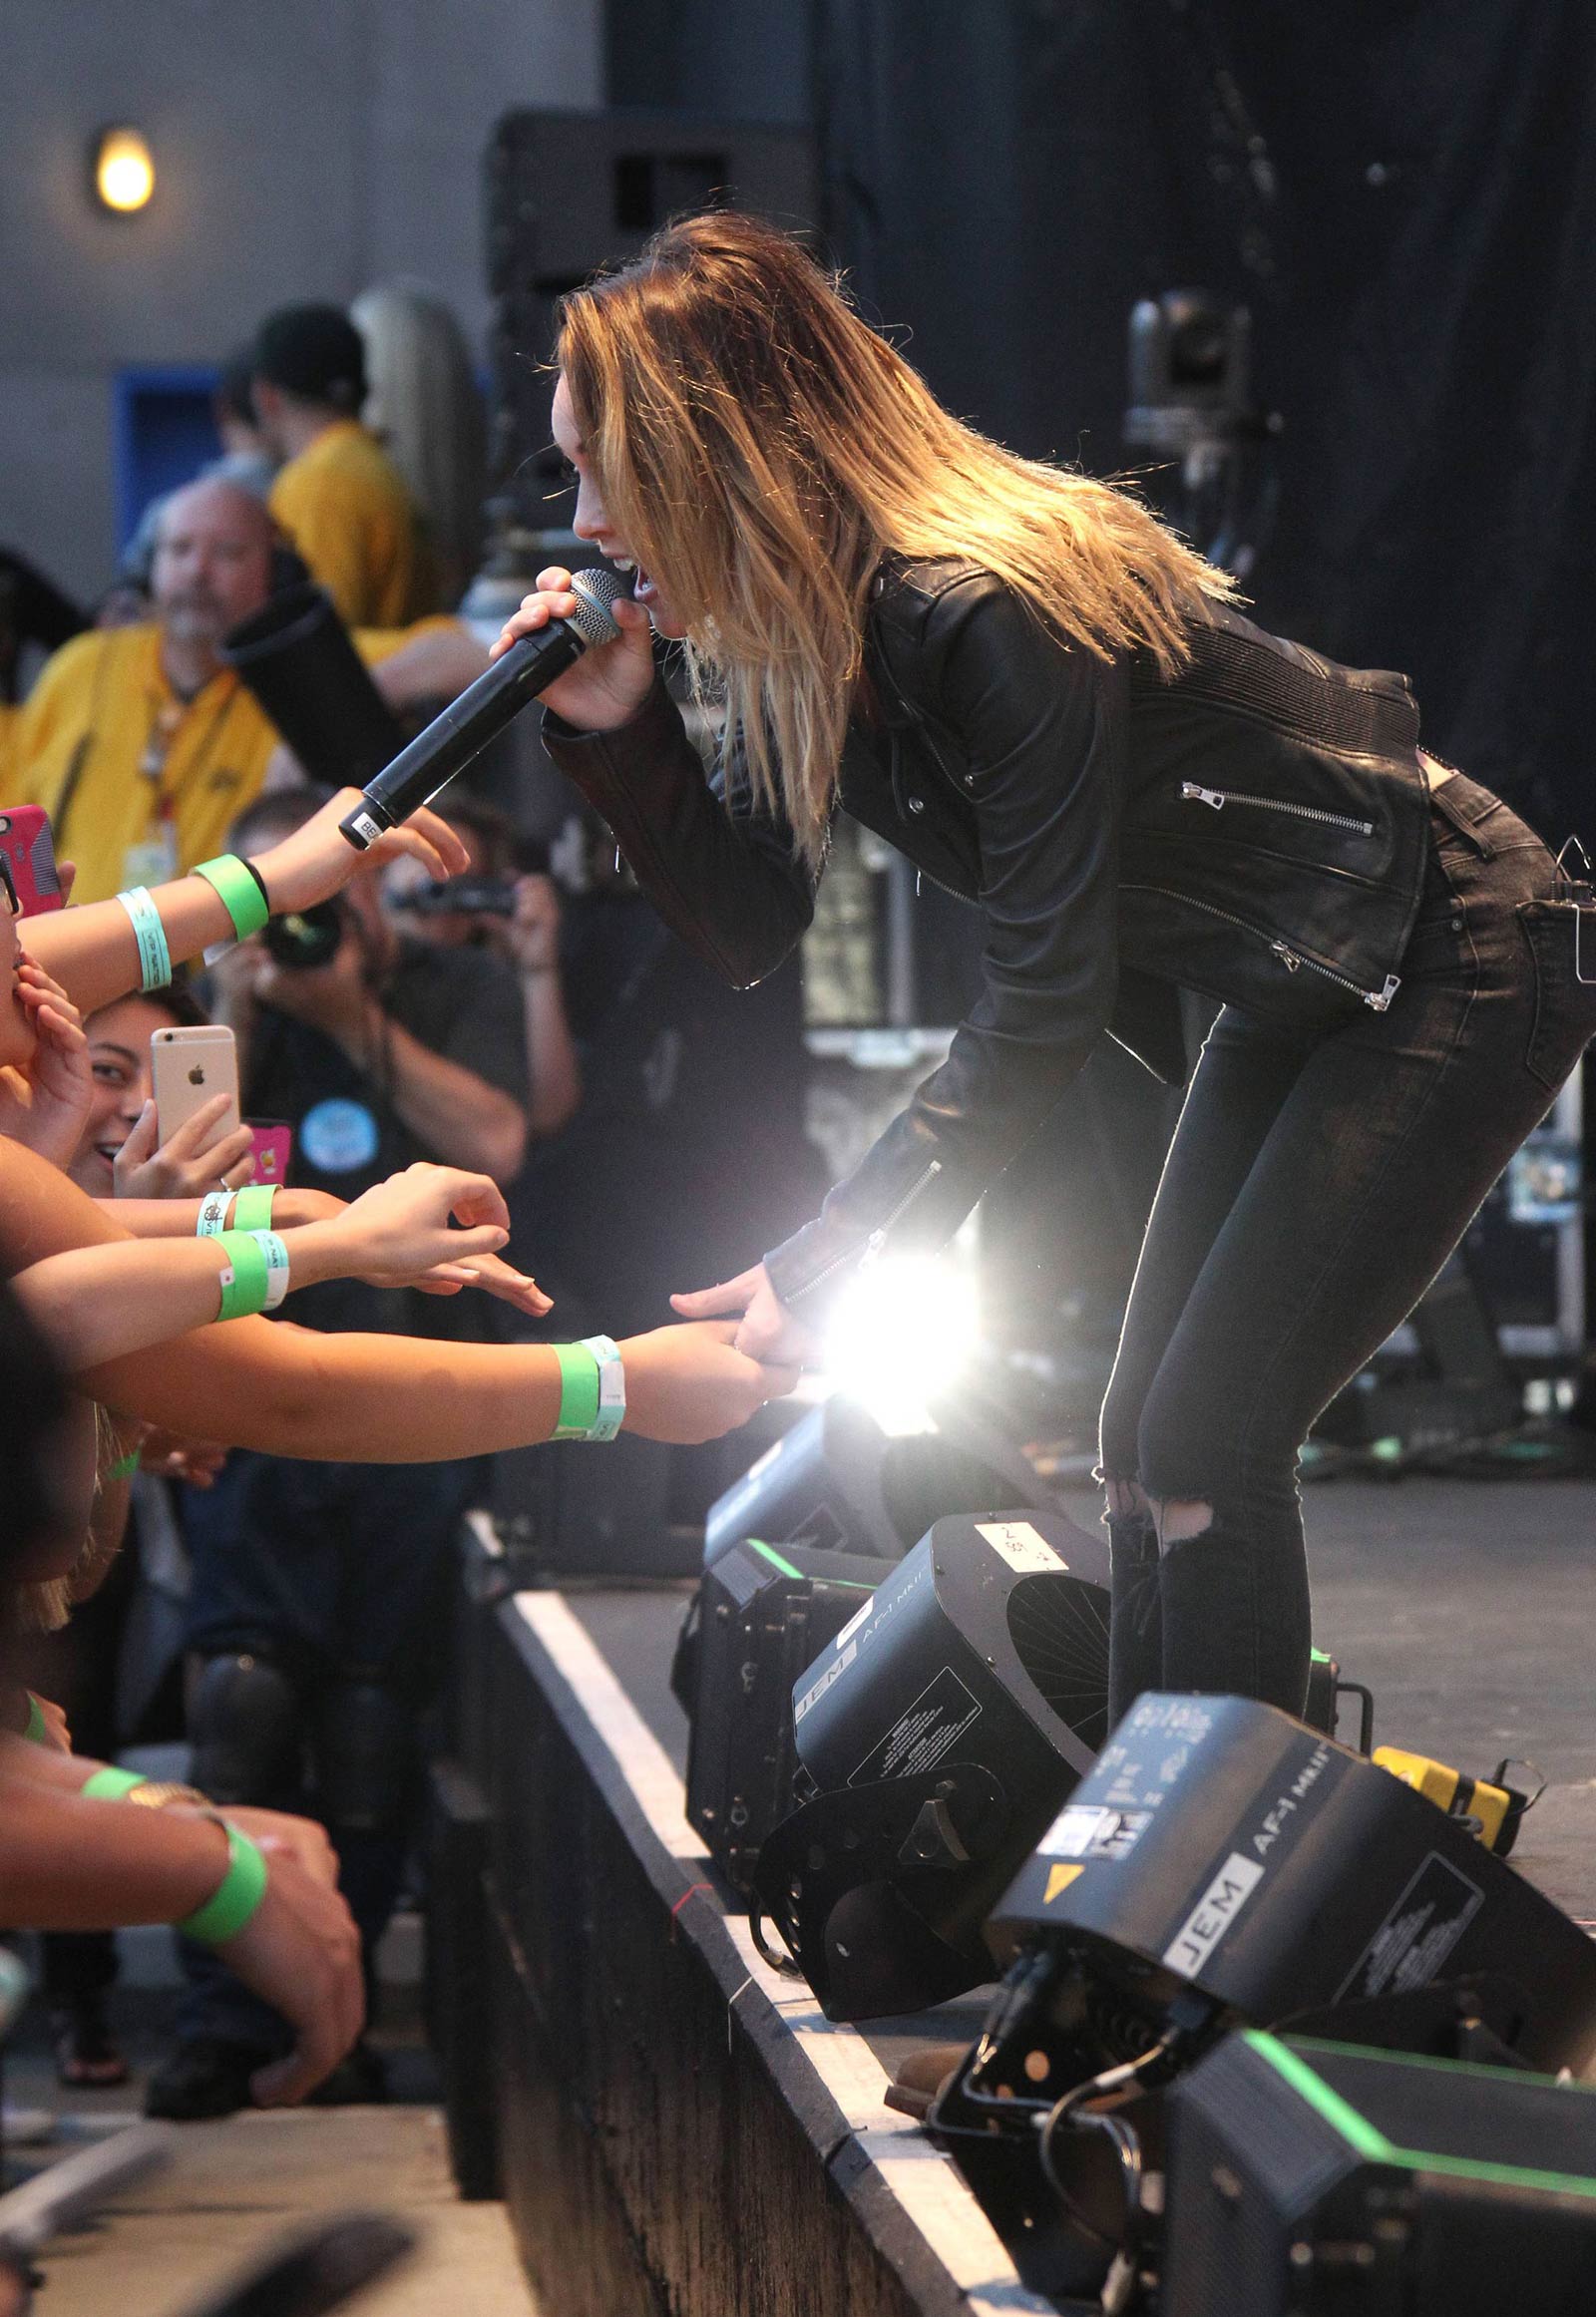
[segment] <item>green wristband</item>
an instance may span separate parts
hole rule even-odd
[[[28,1692],[29,1714],[23,1735],[26,1740],[38,1744],[48,1744],[52,1742],[40,1701],[35,1694]]]
[[[149,1782],[142,1774],[115,1766],[105,1766],[93,1772],[80,1789],[82,1798],[121,1800],[135,1787]]]
[[[241,1187],[234,1196],[230,1228],[243,1231],[270,1230],[272,1204],[278,1185],[251,1184]]]
[[[271,914],[258,878],[236,855],[226,855],[199,865],[194,872],[210,884],[225,906],[232,921],[236,938],[240,941],[263,928]]]
[[[598,1415],[599,1403],[599,1365],[595,1353],[585,1345],[554,1345],[562,1375],[562,1395],[557,1425],[553,1436],[556,1440],[588,1438]]]
[[[225,1254],[226,1267],[219,1276],[220,1302],[218,1317],[222,1322],[256,1314],[265,1309],[270,1285],[270,1271],[266,1256],[254,1235],[230,1229],[218,1237],[216,1244]]]
[[[266,1893],[268,1873],[265,1857],[255,1841],[228,1823],[224,1826],[229,1848],[229,1867],[223,1879],[210,1898],[175,1925],[180,1934],[204,1945],[221,1946],[239,1934],[252,1918]]]
[[[138,1473],[141,1463],[141,1453],[137,1449],[119,1459],[108,1468],[105,1476],[108,1481],[129,1480]]]

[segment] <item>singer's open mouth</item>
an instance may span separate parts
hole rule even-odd
[[[632,557],[619,552],[609,551],[608,559],[618,571],[631,577],[633,582],[631,590],[633,598],[643,603],[655,595],[656,591],[650,579]]]

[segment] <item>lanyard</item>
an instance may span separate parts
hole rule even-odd
[[[139,768],[142,775],[153,783],[153,810],[156,818],[172,818],[173,802],[163,787],[170,750],[194,702],[168,698],[156,702]],[[234,682],[212,712],[210,723],[195,754],[191,772],[197,776],[210,760],[239,690]]]

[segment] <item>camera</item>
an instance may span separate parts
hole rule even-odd
[[[270,919],[263,932],[264,946],[274,962],[285,968],[304,970],[327,966],[340,946],[346,920],[342,903],[335,897],[298,912],[288,912]]]
[[[424,918],[455,913],[508,917],[515,915],[516,889],[513,881],[467,876],[452,879],[428,881],[394,896],[391,906]]]

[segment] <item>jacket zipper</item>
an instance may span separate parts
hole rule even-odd
[[[879,1260],[889,1234],[902,1218],[910,1206],[943,1170],[943,1161],[932,1159],[882,1223],[868,1236],[858,1267],[864,1269]]]
[[[1366,1005],[1379,1013],[1388,1010],[1400,984],[1400,977],[1389,974],[1380,990],[1368,990],[1348,976],[1294,950],[1283,940],[1269,936],[1265,931],[1225,910],[1193,897],[1146,885],[1126,884],[1120,890],[1152,893],[1219,918],[1267,944],[1270,951],[1291,973],[1305,966],[1359,996]]]
[[[867,1269],[880,1259],[888,1235],[910,1206],[942,1171],[944,1162],[933,1159],[893,1208],[883,1223],[870,1233],[861,1251],[850,1250],[833,1259],[794,1292],[798,1295],[808,1295],[838,1269],[851,1265],[860,1270]]]
[[[1246,793],[1209,788],[1193,782],[1182,782],[1180,792],[1182,799],[1199,802],[1217,811],[1228,802],[1285,814],[1312,822],[1350,829],[1367,836],[1374,836],[1376,826],[1371,821],[1273,798],[1265,798]]]

